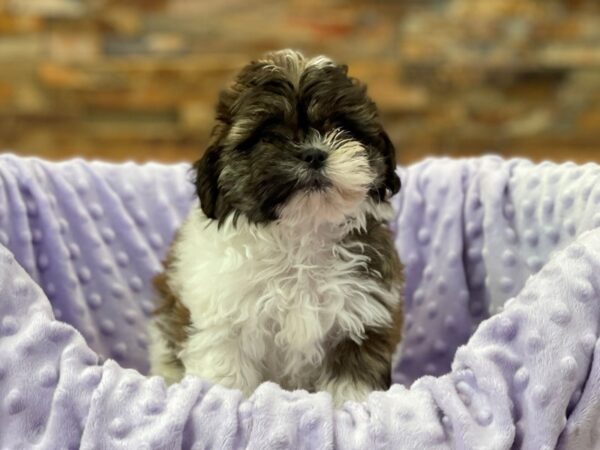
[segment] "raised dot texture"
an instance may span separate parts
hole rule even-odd
[[[131,288],[134,292],[139,292],[142,290],[143,286],[142,280],[138,277],[137,276],[133,276],[130,280],[129,284]]]
[[[452,423],[450,418],[446,415],[444,415],[443,417],[442,415],[441,421],[445,428],[449,430],[452,430]]]
[[[424,245],[428,244],[430,241],[430,234],[428,230],[424,228],[420,229],[417,237],[419,242],[420,243]]]
[[[132,309],[128,309],[124,311],[123,316],[124,317],[126,322],[130,324],[134,324],[136,322],[137,314],[135,310]]]
[[[437,316],[439,307],[437,303],[434,301],[427,303],[427,315],[429,319],[433,319]]]
[[[86,180],[80,179],[81,180],[76,181],[75,186],[78,193],[82,196],[86,194],[89,189],[89,184]]]
[[[164,401],[160,399],[156,399],[152,398],[148,400],[147,400],[144,406],[144,409],[147,414],[153,415],[162,413],[164,409]]]
[[[424,341],[426,337],[426,333],[424,328],[422,326],[418,326],[415,330],[414,335],[413,335],[415,343],[420,343]]]
[[[532,256],[527,259],[527,265],[532,272],[535,273],[539,272],[542,269],[543,265],[543,261],[539,258],[536,256]]]
[[[15,294],[21,297],[23,297],[27,295],[29,291],[30,287],[29,283],[26,279],[19,277],[17,277],[13,279],[13,286]],[[50,287],[51,283],[49,283]]]
[[[154,305],[151,301],[147,300],[142,300],[141,302],[141,306],[143,311],[147,316],[151,315],[154,311],[155,307]]]
[[[160,249],[163,244],[163,240],[161,236],[160,235],[156,233],[152,233],[149,238],[149,239],[151,246],[155,249]]]
[[[468,236],[472,239],[476,237],[480,234],[482,230],[480,225],[473,222],[471,222],[467,224],[466,231]]]
[[[101,206],[96,203],[94,203],[89,206],[89,210],[90,214],[93,218],[97,220],[103,217],[103,210]]]
[[[564,326],[570,321],[572,316],[569,310],[564,304],[560,304],[552,309],[550,313],[550,317],[553,322],[559,325]]]
[[[80,254],[80,249],[78,245],[74,243],[70,243],[68,246],[68,250],[70,258],[74,260],[75,259],[79,258],[81,253]]]
[[[438,372],[438,370],[437,366],[433,363],[429,363],[425,365],[425,371],[427,374],[434,375]]]
[[[515,265],[517,260],[516,256],[514,252],[510,250],[505,250],[503,253],[501,258],[503,263],[507,266],[511,267]]]
[[[461,400],[466,406],[470,406],[472,401],[471,397],[472,391],[471,387],[465,382],[463,381],[459,381],[456,385],[456,389],[459,396]]]
[[[584,351],[584,352],[589,353],[593,350],[597,339],[595,334],[591,332],[587,332],[589,333],[584,334],[581,339],[581,344]]]
[[[68,229],[68,224],[66,220],[61,218],[58,223],[59,227],[59,233],[64,235],[65,234],[67,233]]]
[[[434,271],[433,267],[430,265],[429,265],[425,267],[423,272],[423,276],[426,281],[430,281],[433,279]]]
[[[44,270],[48,268],[49,264],[49,259],[47,255],[43,254],[41,254],[38,258],[38,267],[40,270]]]
[[[509,293],[513,290],[514,286],[513,280],[510,278],[506,277],[502,277],[500,281],[500,286],[501,290],[505,293]]]
[[[115,232],[110,228],[103,228],[101,231],[101,235],[104,242],[108,244],[112,243],[114,240],[116,236]]]
[[[595,293],[594,288],[590,282],[584,279],[582,282],[575,285],[575,291],[576,299],[581,302],[586,303],[593,298]]]
[[[118,251],[116,256],[117,264],[122,267],[128,266],[126,265],[129,264],[129,256],[126,255],[128,254],[122,251]]]
[[[524,234],[524,238],[527,243],[531,246],[534,247],[538,245],[538,237],[537,233],[533,230],[526,230]]]
[[[454,317],[452,315],[448,315],[444,320],[444,327],[447,331],[452,332],[456,331],[457,327],[456,321]]]
[[[34,229],[32,232],[32,240],[35,244],[39,244],[42,240],[43,236],[42,231],[38,229]]]
[[[109,425],[109,432],[115,437],[121,439],[125,437],[130,431],[130,427],[124,419],[119,418],[115,418]]]
[[[492,411],[487,408],[483,408],[478,411],[477,412],[475,416],[478,423],[482,426],[487,426],[491,424],[493,417]]]
[[[113,272],[113,268],[112,261],[109,259],[102,259],[100,262],[100,267],[103,272],[107,274],[111,274]]]
[[[414,301],[416,306],[418,306],[422,305],[425,297],[425,294],[423,290],[422,289],[418,289],[414,292],[413,299]]]
[[[550,215],[553,213],[554,209],[554,202],[552,198],[548,197],[547,197],[543,199],[542,204],[542,210],[543,210],[545,214]]]
[[[0,322],[0,336],[8,336],[12,335],[16,333],[18,329],[18,324],[16,318],[12,316],[4,316]]]
[[[529,376],[530,378],[529,372],[526,368],[522,367],[516,371],[516,372],[514,376],[514,383],[515,387],[522,390],[526,387],[529,381]]]
[[[531,200],[525,200],[523,203],[523,215],[528,218],[532,217],[535,211],[535,206]]]
[[[476,262],[482,259],[482,251],[479,249],[475,247],[470,247],[467,253],[468,259],[472,262]]]
[[[562,374],[563,374],[564,378],[571,381],[575,379],[577,374],[577,362],[572,356],[568,356],[563,358],[560,362],[560,366]]]
[[[95,310],[99,308],[102,304],[102,300],[101,296],[97,293],[92,293],[87,296],[87,302],[90,307],[90,308]]]
[[[576,226],[574,220],[569,218],[570,219],[566,219],[564,223],[564,227],[568,234],[572,236],[575,236],[576,232]]]
[[[21,412],[25,409],[25,401],[21,393],[18,389],[12,389],[8,394],[5,399],[5,403],[8,414],[13,415],[17,414]]]
[[[91,273],[90,269],[84,266],[83,266],[78,269],[78,277],[81,282],[85,284],[89,282],[91,279]]]
[[[458,265],[460,262],[460,257],[457,252],[453,251],[452,251],[447,254],[448,259],[448,263],[451,265]]]
[[[105,319],[100,322],[100,330],[103,334],[108,335],[112,335],[115,331],[116,327],[113,321],[109,319]]]
[[[39,375],[38,373],[39,384],[44,387],[50,387],[55,385],[57,381],[58,376],[55,368],[51,366],[46,366],[40,369]]]
[[[485,285],[486,279],[485,274],[481,271],[476,271],[476,272],[472,274],[471,283],[472,288],[476,289],[480,289],[481,288]]]
[[[510,318],[506,317],[499,317],[495,324],[495,329],[497,336],[504,340],[509,341],[515,338],[518,330],[517,326]]]
[[[532,395],[533,399],[537,405],[537,406],[542,407],[546,407],[549,403],[551,398],[548,389],[541,385],[535,385],[532,390]]]
[[[453,227],[454,223],[454,219],[450,216],[446,216],[443,221],[442,225],[445,230],[449,230]]]
[[[113,357],[118,360],[123,359],[127,354],[127,347],[125,343],[121,342],[120,342],[116,344],[115,344],[113,348],[112,353]]]
[[[549,226],[545,228],[545,233],[547,237],[552,243],[557,244],[560,239],[560,234],[559,230],[552,226]]]
[[[95,366],[84,369],[80,375],[80,380],[82,384],[89,388],[94,388],[100,383],[102,374],[102,368]]]
[[[141,333],[137,335],[136,341],[139,347],[144,349],[147,348],[147,338],[143,333],[142,335]]]
[[[111,285],[110,289],[111,295],[117,299],[123,299],[125,294],[125,292],[122,286],[118,284],[114,283],[116,284]]]
[[[527,338],[527,348],[530,354],[535,354],[539,352],[544,346],[543,341],[540,335],[538,334],[533,334]]]
[[[484,311],[484,305],[482,301],[478,300],[474,301],[470,304],[470,311],[473,315],[477,316],[481,315]]]
[[[445,342],[440,339],[437,339],[434,343],[433,347],[434,351],[438,354],[445,354],[448,350],[448,346]]]
[[[134,219],[137,225],[141,227],[145,226],[147,224],[148,218],[148,217],[145,212],[141,211],[134,211]]]
[[[408,266],[414,266],[419,263],[419,256],[415,253],[414,252],[408,255],[407,262]]]

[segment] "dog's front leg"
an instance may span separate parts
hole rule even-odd
[[[322,390],[330,393],[336,406],[342,405],[346,400],[361,401],[365,400],[369,393],[375,390],[387,390],[391,382],[391,360],[393,351],[385,333],[368,332],[364,340],[358,343],[350,339],[343,341],[328,353],[316,385],[317,390]]]
[[[245,354],[243,345],[248,343],[243,341],[239,336],[233,335],[230,327],[225,326],[221,327],[215,327],[198,332],[189,338],[184,349],[179,356],[185,368],[186,375],[195,375],[226,387],[241,390],[244,396],[248,397],[262,381],[262,376],[257,366],[257,362]]]

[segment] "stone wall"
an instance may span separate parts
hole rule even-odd
[[[295,47],[310,53],[326,53],[350,65],[350,72],[368,83],[398,150],[399,160],[406,163],[430,154],[473,155],[486,152],[563,160],[600,160],[600,1],[584,0],[294,0],[286,1],[263,0],[0,0],[0,146],[21,153],[57,159],[74,156],[115,160],[193,160],[202,152],[211,124],[213,106],[219,89],[243,63],[269,49]]]

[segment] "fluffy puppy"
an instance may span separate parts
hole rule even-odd
[[[338,405],[346,399],[362,400],[372,390],[386,390],[390,383],[391,358],[400,338],[402,315],[402,270],[386,224],[392,213],[387,199],[398,191],[401,183],[395,171],[394,148],[379,121],[375,103],[366,94],[366,87],[347,75],[347,68],[323,56],[308,59],[296,51],[286,50],[268,54],[242,69],[232,86],[220,95],[212,139],[203,157],[195,164],[197,193],[201,207],[193,210],[177,234],[162,272],[154,281],[161,298],[151,330],[151,372],[173,382],[190,373],[250,395],[260,383],[269,380],[289,389],[328,390]]]

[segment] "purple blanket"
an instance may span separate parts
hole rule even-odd
[[[405,337],[392,375],[397,383],[387,392],[374,392],[365,403],[348,403],[335,411],[328,393],[285,392],[273,383],[264,383],[248,401],[237,392],[190,377],[167,389],[160,377],[147,378],[146,322],[153,306],[149,280],[157,271],[174,230],[194,202],[186,165],[114,165],[76,161],[58,164],[0,155],[0,449],[163,449],[182,448],[331,449],[419,449],[600,448],[600,346],[597,341],[600,312],[600,183],[600,166],[535,165],[523,160],[504,161],[494,157],[466,160],[431,159],[401,171],[403,190],[394,200],[396,244],[407,269]]]

